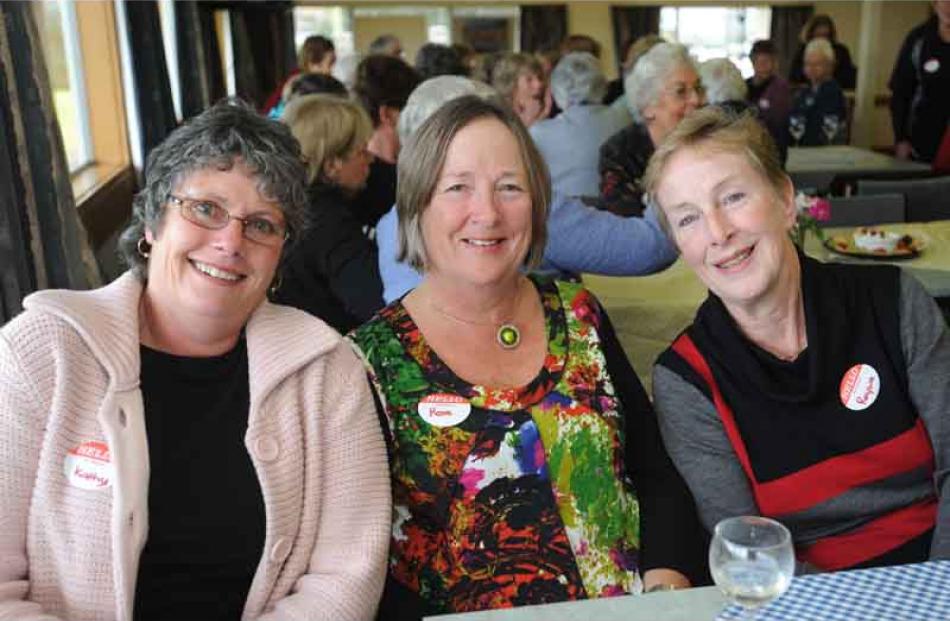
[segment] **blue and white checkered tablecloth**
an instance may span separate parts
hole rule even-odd
[[[794,578],[789,589],[784,595],[758,611],[755,621],[950,621],[950,561],[937,561],[917,564],[813,575]],[[737,605],[730,605],[717,617],[717,621],[741,619],[742,609]]]

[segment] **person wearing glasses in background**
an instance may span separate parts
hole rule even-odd
[[[390,504],[385,448],[361,363],[337,333],[313,316],[265,300],[283,254],[303,230],[306,195],[298,145],[286,127],[262,117],[240,102],[220,102],[177,129],[149,155],[143,188],[134,201],[132,222],[119,243],[131,270],[109,285],[92,291],[41,291],[24,300],[25,311],[0,330],[0,617],[27,620],[78,619],[365,620],[373,617],[385,575]]]
[[[683,45],[663,42],[656,45],[640,58],[625,80],[626,101],[635,122],[610,137],[601,147],[599,165],[602,206],[608,210],[623,216],[642,216],[645,208],[641,178],[656,147],[688,113],[705,103],[703,88],[696,64]]]

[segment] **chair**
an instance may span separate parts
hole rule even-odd
[[[904,195],[906,202],[906,222],[917,222],[950,219],[950,176],[921,179],[883,180],[859,180],[857,184],[857,195],[873,195],[898,193]]]
[[[901,194],[892,193],[875,195],[844,197],[829,197],[831,211],[829,220],[822,223],[824,227],[845,226],[860,226],[899,222],[905,222],[905,197]]]

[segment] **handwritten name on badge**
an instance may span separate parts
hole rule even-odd
[[[842,405],[853,411],[859,411],[870,407],[876,400],[880,392],[880,379],[878,373],[872,366],[865,364],[858,364],[851,367],[843,376],[839,388],[839,395]]]
[[[437,393],[425,396],[418,404],[418,413],[428,424],[439,427],[448,427],[456,425],[464,421],[469,415],[471,411],[471,404],[465,399],[456,395],[445,393]]]
[[[105,489],[111,486],[113,475],[113,470],[109,448],[104,442],[94,441],[88,441],[68,450],[64,463],[64,471],[70,485],[82,489]]]

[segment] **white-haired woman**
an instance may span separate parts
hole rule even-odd
[[[683,45],[663,42],[656,45],[639,60],[625,81],[626,99],[635,122],[611,137],[601,148],[599,168],[600,174],[600,193],[606,208],[622,215],[640,216],[644,209],[643,192],[641,179],[655,147],[674,129],[684,116],[704,103],[704,94],[696,64]]]
[[[729,58],[714,58],[702,62],[699,66],[699,73],[704,88],[707,104],[717,105],[729,111],[742,112],[749,108],[746,99],[748,92],[748,88],[738,68]]]
[[[588,52],[573,52],[561,58],[551,74],[551,89],[554,101],[562,111],[557,117],[536,122],[528,129],[549,169],[553,190],[569,196],[596,196],[599,189],[598,161],[600,148],[605,141],[630,123],[629,113],[623,106],[612,107],[601,104],[606,90],[606,81],[598,59]]]
[[[843,91],[834,77],[835,53],[831,43],[824,38],[813,39],[805,46],[804,59],[804,72],[809,82],[808,87],[800,91],[796,97],[789,117],[805,117],[805,133],[797,143],[802,146],[816,146],[837,143],[843,139],[846,132],[842,131],[847,118],[847,107]]]

